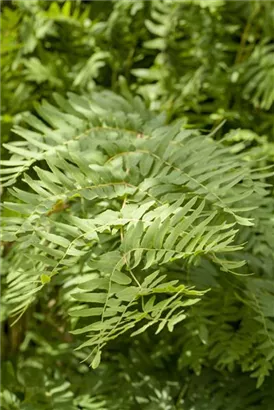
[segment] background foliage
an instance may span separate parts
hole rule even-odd
[[[1,407],[6,410],[118,409],[213,410],[267,410],[273,408],[274,356],[274,207],[271,166],[274,158],[273,127],[274,87],[274,7],[271,1],[123,1],[22,1],[1,2],[2,14],[2,174],[4,205],[2,212],[2,378]]]

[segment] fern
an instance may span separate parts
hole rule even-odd
[[[269,110],[273,104],[274,98],[272,86],[274,78],[274,73],[273,58],[274,56],[272,44],[267,44],[263,45],[258,45],[255,49],[247,62],[243,65],[244,71],[242,75],[242,81],[245,85],[243,90],[245,98],[250,98],[255,107]]]
[[[99,320],[73,331],[77,334],[88,334],[89,339],[80,346],[93,346],[93,368],[99,364],[101,351],[108,341],[137,326],[132,335],[138,334],[154,324],[158,326],[156,334],[166,326],[171,332],[175,324],[187,317],[184,307],[198,302],[205,292],[188,289],[176,279],[165,281],[166,276],[173,274],[169,264],[180,261],[183,270],[204,256],[226,272],[232,272],[244,264],[243,260],[231,260],[226,256],[244,247],[234,240],[238,231],[233,225],[252,226],[254,222],[247,214],[261,203],[261,196],[267,195],[267,186],[258,180],[258,171],[238,155],[231,154],[230,149],[194,131],[189,132],[182,129],[180,123],[169,126],[156,126],[162,119],[148,119],[140,100],[133,100],[133,105],[109,93],[97,94],[92,101],[72,95],[66,104],[62,99],[63,112],[46,103],[36,108],[46,124],[31,117],[28,121],[37,129],[35,133],[17,127],[16,132],[26,141],[22,144],[15,143],[5,144],[13,155],[9,164],[16,158],[15,169],[4,169],[6,183],[10,185],[25,172],[22,181],[29,186],[28,193],[16,187],[8,190],[18,202],[6,202],[4,206],[19,216],[4,218],[4,241],[15,241],[13,262],[7,276],[8,292],[5,298],[13,313],[23,313],[41,290],[58,275],[73,275],[73,266],[87,267],[79,288],[82,292],[71,293],[75,307],[71,312],[73,317],[89,319],[97,316]],[[103,96],[108,96],[108,105],[114,107],[112,115],[108,114]],[[82,124],[80,137],[74,136],[78,124]],[[122,117],[127,121],[123,128],[119,128]],[[128,112],[126,119],[119,106]],[[37,180],[29,172],[35,170]],[[66,132],[70,123],[70,133]],[[146,323],[138,327],[140,321]],[[104,209],[104,202],[109,210]]]
[[[270,410],[273,406],[274,329],[273,324],[274,211],[273,190],[273,119],[272,70],[273,9],[271,2],[171,1],[107,2],[61,1],[44,2],[34,0],[2,2],[2,156],[0,176],[2,185],[1,273],[2,297],[1,315],[2,407],[6,410],[79,410],[83,409],[118,410],[194,410]]]

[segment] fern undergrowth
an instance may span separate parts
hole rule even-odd
[[[4,6],[5,27],[22,27],[22,33],[14,33],[12,52],[3,56],[4,78],[14,79],[5,88],[3,99],[5,111],[1,180],[3,193],[1,246],[2,250],[2,405],[4,410],[123,410],[132,409],[159,410],[269,410],[273,408],[274,342],[274,229],[272,108],[274,95],[271,85],[273,75],[271,27],[273,14],[267,3],[251,2],[247,5],[215,0],[205,5],[198,1],[107,2],[109,9],[82,2],[14,2],[12,7]],[[80,49],[73,62],[63,47],[60,34],[70,31],[71,50]],[[24,95],[26,100],[20,109],[13,103],[14,99]],[[217,35],[219,47],[210,49],[209,45]],[[48,57],[59,56],[56,64]],[[16,43],[25,36],[24,46]],[[197,34],[200,27],[204,28],[204,35]],[[108,84],[109,72],[113,83]]]

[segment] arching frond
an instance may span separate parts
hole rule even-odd
[[[234,257],[245,245],[238,240],[238,230],[252,229],[257,217],[254,208],[261,206],[262,200],[268,193],[268,186],[263,181],[269,170],[256,170],[256,162],[246,162],[242,153],[232,154],[230,148],[196,131],[185,131],[180,122],[167,126],[163,125],[161,118],[148,115],[139,98],[130,103],[112,93],[94,94],[93,100],[70,94],[68,101],[56,96],[60,109],[45,103],[36,108],[41,119],[30,117],[26,120],[35,131],[19,128],[15,130],[24,140],[5,145],[12,155],[11,167],[3,169],[11,200],[5,202],[4,207],[15,215],[3,218],[4,226],[3,241],[15,242],[7,280],[8,290],[4,299],[13,313],[24,312],[44,288],[66,277],[71,280],[77,266],[79,278],[79,291],[69,290],[69,299],[73,317],[85,325],[74,330],[75,334],[86,334],[90,337],[82,346],[92,346],[94,354],[93,367],[99,363],[101,349],[109,341],[130,329],[136,335],[154,324],[160,332],[166,325],[170,331],[174,325],[187,317],[184,307],[198,302],[207,288],[198,291],[189,289],[179,279],[168,279],[174,263],[183,271],[194,264],[199,265],[199,258],[206,258],[221,271],[234,272],[246,263],[243,259]],[[23,183],[28,186],[27,192],[19,186]]]

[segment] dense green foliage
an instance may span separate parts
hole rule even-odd
[[[2,409],[7,410],[159,410],[271,410],[274,404],[274,216],[273,180],[274,136],[273,118],[274,96],[274,8],[272,2],[204,1],[140,1],[54,2],[21,0],[16,2],[2,2],[2,166],[1,175],[4,202],[2,209],[2,319]]]
[[[274,134],[272,115],[274,98],[273,85],[274,71],[273,54],[274,10],[272,2],[260,1],[251,2],[214,0],[198,1],[147,1],[129,2],[125,1],[63,2],[31,1],[18,1],[13,9],[3,6],[2,23],[3,38],[2,51],[2,108],[7,129],[13,121],[20,121],[20,112],[33,109],[33,104],[42,98],[51,99],[53,91],[65,93],[69,90],[76,92],[90,91],[97,87],[108,87],[117,92],[121,91],[120,75],[124,77],[133,91],[139,93],[145,98],[152,109],[167,111],[169,118],[182,117],[189,126],[197,126],[208,129],[225,119],[227,128],[248,128],[260,134],[265,133],[273,138]]]

